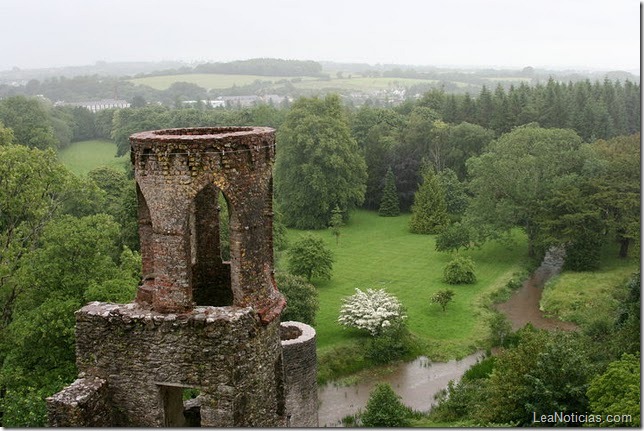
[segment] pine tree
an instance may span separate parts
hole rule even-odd
[[[431,167],[426,167],[423,173],[423,182],[417,191],[414,196],[414,204],[412,207],[412,214],[409,225],[411,233],[428,234],[437,234],[448,222],[447,209],[444,195],[438,180]]]
[[[379,216],[392,217],[400,215],[399,199],[395,182],[395,177],[391,168],[388,168],[385,178],[385,184],[379,210]]]

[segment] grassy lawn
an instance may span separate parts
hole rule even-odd
[[[113,142],[106,140],[91,140],[73,143],[59,152],[59,158],[64,165],[75,174],[80,175],[85,175],[90,171],[101,166],[109,166],[115,169],[124,169],[130,162],[127,156],[116,158],[116,146]]]
[[[639,267],[640,262],[637,250],[632,250],[632,256],[627,259],[621,259],[617,257],[617,244],[610,244],[602,250],[602,264],[598,270],[585,272],[565,271],[548,283],[544,290],[540,305],[541,309],[549,315],[556,316],[563,320],[571,321],[583,326],[600,319],[613,320],[618,302],[617,297],[624,284]]]
[[[486,244],[482,249],[460,252],[473,258],[476,264],[477,283],[472,285],[449,286],[441,281],[443,268],[451,258],[448,254],[436,252],[434,236],[409,234],[407,227],[409,215],[391,218],[379,217],[375,212],[357,211],[352,216],[349,224],[344,228],[338,245],[330,231],[312,231],[316,235],[322,237],[333,252],[336,259],[331,280],[312,280],[319,290],[320,308],[316,320],[318,350],[320,354],[335,347],[352,343],[365,336],[355,331],[346,330],[337,323],[342,298],[354,294],[356,288],[383,288],[398,297],[407,309],[409,329],[418,337],[427,355],[435,359],[445,359],[464,356],[483,346],[488,333],[486,319],[490,312],[483,307],[491,291],[501,288],[516,270],[520,269],[526,252],[525,239],[517,233],[517,243],[511,247],[495,243]],[[456,292],[454,299],[443,313],[438,305],[429,303],[429,298],[436,290],[452,287]],[[292,243],[299,237],[301,231],[289,230],[289,239]],[[285,259],[281,259],[280,266],[285,266]]]

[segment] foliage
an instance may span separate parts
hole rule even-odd
[[[406,427],[410,426],[410,422],[409,417],[410,413],[409,408],[404,405],[400,400],[400,396],[395,393],[389,384],[385,383],[378,383],[371,393],[365,409],[360,417],[362,425],[368,427]]]
[[[54,129],[51,116],[41,100],[34,98],[29,98],[22,96],[13,96],[0,101],[0,121],[7,127],[13,130],[15,143],[27,146],[27,147],[40,149],[55,148],[59,146],[59,142],[54,133]]]
[[[322,100],[315,98],[310,99],[302,98],[294,103],[278,133],[280,150],[277,154],[275,173],[276,196],[284,215],[284,220],[287,226],[303,229],[319,229],[328,226],[331,211],[336,205],[348,212],[362,204],[364,200],[366,173],[366,165],[363,157],[358,150],[357,143],[351,136],[346,117],[338,96],[328,96]]]
[[[465,190],[465,185],[459,181],[455,172],[449,168],[445,168],[436,175],[444,194],[447,211],[450,215],[461,215],[465,212],[469,200]]]
[[[288,245],[287,229],[283,221],[283,216],[281,211],[277,205],[275,201],[273,201],[273,210],[274,214],[273,223],[273,244],[276,249],[281,251],[287,249]]]
[[[372,336],[376,336],[384,332],[387,328],[398,325],[406,319],[406,315],[401,303],[393,295],[389,294],[383,289],[368,289],[364,292],[356,287],[356,293],[349,297],[343,299],[343,303],[338,321],[342,326],[368,331]]]
[[[623,258],[627,257],[630,243],[639,239],[640,233],[640,204],[641,198],[640,187],[641,183],[640,162],[640,136],[639,133],[628,136],[620,136],[607,141],[599,140],[591,146],[592,151],[599,157],[602,169],[593,174],[593,184],[598,188],[593,197],[606,215],[606,221],[611,229],[615,233],[616,239],[620,244],[619,256]]]
[[[512,332],[512,326],[510,322],[506,316],[502,313],[496,311],[491,317],[489,321],[490,335],[490,341],[493,346],[503,345],[506,339]]]
[[[593,413],[604,415],[632,415],[632,423],[618,423],[606,424],[610,426],[640,426],[640,401],[641,365],[639,355],[625,354],[620,359],[609,364],[607,370],[593,379],[588,387],[587,396],[590,402],[590,407]]]
[[[516,227],[522,228],[528,236],[529,242],[528,254],[534,256],[534,248],[539,237],[540,227],[548,213],[541,210],[544,201],[551,197],[551,191],[555,182],[581,171],[584,161],[584,155],[580,149],[582,139],[571,130],[541,128],[534,125],[526,125],[515,129],[489,144],[485,153],[480,156],[469,159],[467,165],[471,178],[470,189],[474,194],[467,212],[466,218],[482,232],[490,237],[499,237]]]
[[[380,216],[393,217],[400,215],[400,210],[399,199],[396,187],[396,180],[392,170],[389,167],[385,176],[385,181],[382,196],[378,213]]]
[[[45,225],[60,212],[65,201],[75,190],[69,190],[69,174],[58,162],[52,150],[43,151],[16,145],[0,146],[0,304],[2,316],[0,327],[3,327],[10,322],[16,301],[22,294],[24,286],[17,284],[14,277],[23,264],[24,256],[36,246]]]
[[[444,195],[433,169],[428,167],[424,169],[423,176],[423,182],[414,196],[414,203],[412,207],[412,215],[409,226],[412,233],[427,234],[434,234],[439,232],[447,223],[447,209]]]
[[[572,333],[537,331],[528,326],[519,332],[519,344],[515,347],[502,351],[497,357],[493,371],[489,378],[483,399],[487,400],[486,404],[478,406],[476,414],[485,422],[498,423],[516,423],[520,425],[527,425],[531,423],[534,411],[538,416],[555,412],[571,413],[587,411],[588,403],[585,393],[593,371],[590,364],[586,346],[578,334]]]
[[[368,340],[364,354],[366,358],[375,364],[384,364],[407,357],[415,348],[411,335],[408,330],[404,320],[402,320],[393,325],[386,328],[382,332]]]
[[[443,312],[446,310],[446,307],[450,301],[451,302],[455,293],[452,289],[443,289],[445,290],[440,290],[435,293],[430,299],[431,302],[440,305]]]
[[[292,274],[302,276],[310,282],[313,277],[317,277],[330,280],[333,267],[334,258],[332,253],[326,246],[323,240],[310,234],[303,236],[289,248],[288,252],[289,256],[289,270]]]
[[[281,313],[281,321],[299,321],[311,325],[315,325],[315,316],[319,307],[318,293],[316,288],[304,278],[299,276],[280,272],[275,276],[279,291],[285,296],[287,303],[286,309]]]
[[[338,244],[339,238],[341,234],[341,228],[344,224],[343,219],[343,211],[336,205],[332,212],[332,215],[330,221],[330,228],[333,234],[336,238],[336,244]]]
[[[476,282],[476,277],[474,267],[474,263],[471,258],[460,256],[455,256],[445,267],[443,273],[443,279],[446,283],[453,284],[472,284]]]
[[[470,228],[466,225],[458,222],[449,225],[440,231],[436,236],[435,249],[442,252],[454,251],[457,252],[461,248],[469,248],[472,242]]]

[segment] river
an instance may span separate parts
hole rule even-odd
[[[365,407],[371,391],[376,384],[382,382],[389,383],[405,405],[420,411],[428,411],[434,403],[434,395],[446,387],[450,380],[458,380],[468,368],[484,355],[480,351],[458,361],[454,360],[447,362],[431,362],[425,357],[420,357],[413,361],[388,367],[389,373],[371,373],[360,379],[358,383],[350,386],[342,386],[332,382],[320,387],[318,391],[319,408],[318,415],[320,426],[334,427],[341,426],[341,418],[354,414]],[[529,323],[538,328],[550,329],[576,330],[576,325],[545,317],[539,307],[542,291],[546,282],[560,271],[563,264],[563,255],[560,250],[552,249],[546,255],[541,265],[505,303],[498,304],[496,308],[507,316],[514,331]]]

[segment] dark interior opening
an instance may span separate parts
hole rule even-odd
[[[164,415],[164,427],[200,427],[201,423],[200,400],[196,389],[178,386],[164,385],[159,385],[161,399],[162,399]]]
[[[190,231],[191,239],[190,256],[192,267],[192,283],[193,299],[197,305],[212,306],[228,306],[233,304],[233,298],[230,273],[229,229],[230,209],[227,201],[221,191],[210,183],[198,193],[194,200],[190,216]]]

